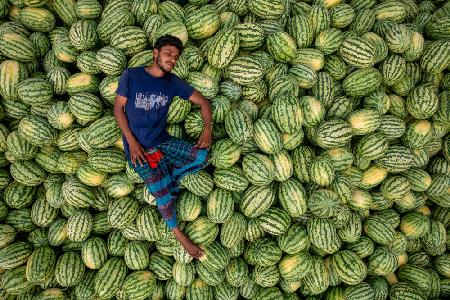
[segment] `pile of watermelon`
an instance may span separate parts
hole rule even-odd
[[[254,299],[263,300],[302,299],[450,299],[450,91],[450,0],[213,0],[165,1],[151,0],[0,0],[0,299],[170,299]],[[161,218],[153,199],[136,173],[126,164],[120,130],[111,111],[120,74],[127,68],[151,64],[153,40],[167,33],[181,38],[185,48],[173,72],[191,84],[210,100],[213,111],[213,142],[209,168],[183,178],[177,209],[181,229],[206,251],[201,260],[193,260],[178,243]],[[184,99],[175,98],[169,110],[169,134],[195,142],[204,126],[199,109]]]

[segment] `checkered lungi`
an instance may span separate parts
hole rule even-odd
[[[155,147],[148,149],[146,155],[147,161],[142,167],[139,163],[135,166],[129,161],[130,164],[143,180],[150,193],[155,197],[157,206],[163,218],[171,230],[177,226],[176,211],[176,205],[175,201],[179,193],[179,181],[185,176],[198,171],[208,165],[208,153],[207,149],[201,149],[196,147],[190,143],[178,138],[172,137]]]

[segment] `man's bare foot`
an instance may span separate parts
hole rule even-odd
[[[173,230],[174,234],[176,238],[180,243],[181,244],[188,254],[197,259],[199,259],[204,253],[203,249],[202,249],[197,245],[190,240],[177,226]]]

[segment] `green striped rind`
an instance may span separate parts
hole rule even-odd
[[[82,261],[87,268],[92,269],[99,269],[104,263],[107,260],[108,252],[107,246],[104,240],[98,237],[93,237],[83,242],[81,251],[81,255]]]
[[[346,288],[345,289],[344,293],[345,299],[374,299],[375,295],[375,293],[371,285],[365,282],[363,282],[359,284],[354,286],[350,286]]]
[[[56,255],[53,249],[49,247],[40,247],[35,249],[28,259],[26,265],[26,277],[28,281],[37,284],[45,282],[50,279],[53,274],[55,268],[56,260]]]
[[[185,229],[186,234],[194,243],[198,244],[207,245],[211,243],[215,240],[219,233],[219,226],[211,221],[205,216],[201,216],[195,220],[187,225]]]
[[[115,199],[115,200],[111,202],[108,208],[108,222],[113,228],[117,228],[122,229],[128,225],[135,220],[138,214],[139,204],[134,198],[126,197]]]
[[[413,149],[418,148],[422,148],[431,140],[432,136],[432,125],[430,121],[424,120],[415,120],[408,124],[405,134],[402,139],[404,144],[405,145]]]
[[[6,224],[2,224],[0,227],[1,238],[0,241],[0,247],[3,248],[8,245],[12,242],[14,241],[16,234],[15,228],[11,226]]]
[[[21,266],[19,267],[5,271],[2,275],[0,282],[4,290],[13,295],[26,293],[28,291],[32,290],[34,284],[28,281],[27,281],[25,273],[26,269],[26,266]]]
[[[4,97],[5,99],[18,100],[18,87],[19,83],[27,77],[27,71],[26,66],[14,60],[4,60],[0,65],[0,95]]]
[[[115,98],[115,92],[118,86],[119,78],[121,77],[117,76],[106,76],[101,82],[99,86],[100,95],[111,104],[114,104]]]
[[[363,261],[353,252],[349,250],[341,250],[334,254],[331,258],[331,265],[334,271],[340,280],[347,284],[352,285],[358,284],[366,277],[367,273],[367,268]]]
[[[17,91],[20,99],[26,104],[31,105],[39,105],[46,104],[52,100],[53,93],[53,89],[50,83],[44,79],[40,78],[29,78],[19,83]]]
[[[229,219],[233,213],[234,204],[233,199],[233,195],[231,192],[221,188],[216,188],[209,194],[207,206],[207,212],[208,218],[215,223],[222,223]]]
[[[66,86],[66,92],[70,95],[81,92],[97,93],[99,86],[99,82],[98,78],[94,75],[85,73],[76,73],[71,75],[67,81]]]
[[[109,195],[114,198],[119,198],[124,197],[128,195],[134,190],[134,186],[132,181],[131,181],[127,178],[126,174],[122,173],[123,174],[116,174],[106,179],[103,185]]]
[[[242,85],[248,85],[253,83],[263,78],[264,72],[264,67],[260,61],[254,56],[247,55],[238,57],[232,60],[225,70],[225,72],[230,79],[236,83]]]
[[[406,100],[406,109],[414,118],[419,119],[426,119],[430,117],[437,111],[439,104],[439,99],[437,95],[434,87],[423,85],[416,87],[409,95]]]
[[[233,191],[242,192],[246,190],[248,186],[249,182],[244,175],[242,169],[235,165],[234,165],[227,169],[215,169],[213,176],[214,184],[217,186],[226,190]]]
[[[350,140],[352,136],[352,128],[348,122],[337,119],[331,119],[333,120],[326,121],[319,125],[315,131],[315,142],[321,147],[326,149],[340,147],[345,146]]]
[[[344,28],[351,24],[354,19],[355,15],[355,10],[349,4],[341,3],[334,7],[330,10],[331,19],[331,23],[332,27],[337,28]]]
[[[320,257],[313,257],[312,261],[312,265],[310,268],[311,271],[307,274],[303,280],[304,284],[304,288],[311,292],[313,294],[319,294],[325,291],[329,286],[330,281],[329,279],[328,270],[324,263],[323,259]]]
[[[220,271],[224,269],[228,264],[230,260],[229,254],[226,250],[226,248],[219,243],[215,241],[203,247],[204,251],[204,255],[199,259],[200,264],[209,270],[214,271]]]
[[[59,101],[52,104],[47,111],[47,119],[51,126],[57,129],[62,130],[69,128],[75,120],[74,115],[70,111],[69,107],[65,101]],[[62,146],[57,140],[58,147],[74,150],[79,148],[78,144],[76,147],[73,143],[68,143],[67,147]],[[65,132],[77,132],[74,128]],[[61,133],[58,139],[60,139]]]
[[[402,233],[404,233],[407,238],[411,239],[415,239],[420,238],[424,236],[429,232],[430,228],[430,223],[428,217],[424,216],[421,212],[410,212],[402,216],[400,226],[399,228]]]
[[[177,216],[180,221],[192,221],[196,219],[199,215],[201,211],[202,204],[201,203],[201,197],[200,197],[187,191],[180,195],[177,201]],[[210,195],[210,196],[214,193],[211,193]]]
[[[296,43],[299,48],[305,48],[310,47],[314,39],[314,34],[312,25],[308,18],[308,16],[304,14],[297,14],[291,18],[288,27],[288,32],[294,39]]]
[[[127,275],[122,287],[124,293],[129,299],[133,299],[140,300],[145,299],[151,295],[156,287],[156,279],[154,274],[148,271],[137,271]]]
[[[293,178],[290,178],[285,181],[281,183],[278,189],[278,197],[283,208],[288,212],[291,217],[300,217],[306,212],[307,208],[306,196],[306,192],[300,182]]]
[[[217,95],[219,87],[218,86],[218,82],[209,76],[199,72],[190,72],[189,77],[188,75],[187,82],[190,84],[195,88],[202,93],[202,95],[208,99],[212,99]]]
[[[247,263],[241,258],[232,258],[227,266],[225,270],[225,274],[227,282],[232,286],[235,287],[239,287],[243,285],[245,281],[248,276],[249,271]]]
[[[5,270],[13,269],[20,266],[26,262],[31,254],[33,250],[31,244],[22,241],[18,241],[11,244],[1,249],[0,250],[0,267]]]
[[[75,22],[76,22],[77,18],[75,9],[76,1],[70,0],[57,0],[53,1],[53,7],[57,14],[63,21],[65,23],[69,25],[70,25]]]
[[[104,298],[109,298],[115,295],[119,290],[122,286],[125,280],[127,273],[127,269],[125,263],[123,259],[118,257],[114,257],[107,260],[100,269],[95,276],[94,283],[94,289],[97,295]]]
[[[242,166],[244,174],[251,184],[259,186],[269,185],[273,180],[275,175],[275,168],[274,164],[270,158],[262,154],[256,153],[251,153],[246,155],[242,161]]]
[[[33,158],[37,152],[38,148],[30,143],[19,135],[18,131],[13,131],[7,136],[6,141],[7,153],[9,157],[13,158],[13,160],[27,160]]]
[[[275,198],[275,192],[271,186],[255,186],[251,185],[245,192],[242,198],[240,205],[241,210],[244,215],[251,218],[257,217],[261,215],[272,205]]]
[[[190,101],[186,101],[186,100],[179,97],[175,97],[171,103],[169,109],[167,118],[167,122],[170,124],[178,123],[182,122],[189,113],[191,109],[192,105]]]
[[[217,271],[213,271],[205,266],[204,264],[198,263],[196,265],[196,272],[199,278],[204,281],[204,282],[210,286],[216,286],[222,283],[225,279],[225,274],[223,270]]]
[[[91,74],[97,74],[101,73],[101,69],[98,67],[96,59],[96,53],[92,51],[84,51],[78,56],[77,61],[77,66],[80,70],[81,72]]]
[[[113,116],[106,116],[97,120],[90,125],[87,130],[87,141],[92,147],[97,148],[106,148],[115,144],[120,137],[121,136],[121,132]]]
[[[337,51],[340,47],[343,41],[345,36],[344,35],[341,31],[335,28],[330,28],[322,31],[316,36],[315,43],[315,47],[320,50],[325,54],[331,54]]]
[[[23,208],[29,206],[32,202],[37,188],[33,187],[24,185],[16,181],[12,181],[6,188],[3,193],[3,200],[9,207],[18,209]]]
[[[248,3],[248,7],[253,14],[262,18],[267,19],[277,19],[283,15],[287,9],[284,1],[280,0],[271,1],[267,0],[249,0]]]
[[[376,47],[371,41],[366,39],[362,37],[347,37],[342,43],[339,49],[340,57],[349,64],[356,67],[361,68],[372,67],[375,63],[375,59]]]
[[[332,223],[327,219],[313,217],[308,220],[307,228],[311,243],[318,248],[327,253],[331,254],[337,251],[341,246],[341,241],[337,234],[336,229]]]
[[[124,152],[118,149],[112,148],[103,149],[95,150],[89,153],[87,161],[90,166],[102,172],[116,173],[120,172],[124,170],[126,165]]]
[[[59,219],[55,221],[49,226],[48,233],[48,240],[50,245],[53,246],[58,246],[65,242],[67,238],[67,220],[63,219]]]
[[[119,29],[126,26],[131,26],[134,24],[135,18],[131,12],[125,9],[113,9],[107,14],[101,20],[98,24],[97,29],[97,33],[100,40],[106,43],[110,42],[112,35]]]
[[[218,168],[227,168],[233,165],[237,161],[239,160],[241,153],[241,146],[235,143],[229,139],[224,139],[217,141],[211,149],[211,152],[209,162]]]
[[[389,243],[394,239],[395,230],[391,227],[390,223],[383,218],[379,216],[369,216],[364,222],[364,230],[369,237],[375,242],[380,244],[385,245]]]
[[[31,213],[31,218],[34,224],[41,227],[47,227],[57,218],[59,211],[57,208],[53,208],[48,202],[45,197],[45,195],[37,198],[35,202],[33,203]]]
[[[141,241],[131,241],[127,243],[125,248],[124,259],[126,264],[129,269],[134,270],[143,270],[148,266],[149,262],[150,253],[149,252],[148,246],[145,242]]]
[[[95,21],[89,20],[80,20],[73,24],[72,25],[69,32],[69,38],[72,45],[79,51],[84,51],[89,50],[95,47],[98,39],[96,32],[97,24]]]
[[[365,136],[357,142],[356,148],[356,152],[362,157],[368,159],[377,159],[383,156],[388,149],[388,142],[384,134],[376,132]]]
[[[299,224],[294,224],[282,235],[277,236],[277,241],[280,248],[285,252],[289,254],[293,254],[298,253],[308,248],[310,244],[309,238],[306,227]]]
[[[289,254],[284,256],[281,260],[278,265],[281,277],[286,280],[292,281],[297,280],[301,280],[311,272],[313,265],[313,259],[309,253],[304,251],[305,252],[301,252],[294,254]]]
[[[192,300],[196,299],[200,299],[213,300],[214,298],[213,291],[212,287],[207,284],[202,280],[198,278],[192,282],[192,283],[186,290],[186,299]]]
[[[315,85],[313,86],[312,91],[312,96],[314,97],[321,102],[326,107],[330,107],[332,104],[334,96],[334,85],[331,75],[326,72],[318,72],[317,75],[317,81]]]
[[[295,58],[296,54],[297,47],[294,40],[288,33],[279,31],[281,32],[277,32],[267,35],[266,42],[268,51],[276,61],[281,62],[290,62]]]
[[[236,246],[244,237],[247,226],[247,221],[244,215],[236,212],[231,215],[231,217],[224,222],[221,228],[220,237],[221,244],[226,247],[229,248]]]
[[[399,282],[390,287],[389,295],[390,299],[396,300],[405,299],[419,300],[423,300],[427,299],[421,290],[419,290],[413,285],[407,282]]]
[[[303,118],[303,114],[299,99],[295,95],[287,94],[276,96],[273,102],[271,108],[271,114],[273,122],[275,123],[281,132],[292,133],[300,130],[302,125]],[[258,120],[255,124],[255,137],[256,135],[256,131]]]
[[[383,196],[392,201],[399,200],[405,197],[407,193],[409,193],[410,189],[410,185],[409,181],[405,178],[400,176],[389,176],[382,184],[380,190]]]
[[[172,35],[179,38],[182,42],[183,45],[185,45],[188,39],[188,31],[184,23],[180,21],[170,21],[165,23],[164,23],[158,28],[154,34],[153,39],[150,43],[154,44],[155,41],[160,37],[167,34]],[[168,18],[169,21],[173,18]],[[172,3],[172,1],[171,1],[167,3]]]
[[[76,13],[78,17],[86,19],[94,19],[101,15],[102,8],[99,2],[95,0],[80,0],[82,1],[77,1],[75,8]]]
[[[166,256],[158,252],[155,252],[151,254],[149,264],[149,270],[153,272],[159,280],[167,280],[172,277],[172,266],[174,262],[174,258],[170,256]]]
[[[336,209],[340,206],[340,200],[338,196],[335,192],[323,189],[317,189],[310,194],[308,201],[308,207],[311,212],[316,216],[322,218],[327,218],[332,217],[336,213]]]
[[[423,52],[421,59],[421,68],[424,72],[429,73],[435,74],[443,71],[450,62],[450,45],[448,41],[438,40],[439,41],[434,41],[427,44]]]
[[[384,156],[377,160],[378,163],[385,168],[390,172],[395,173],[399,173],[405,171],[411,167],[413,163],[414,157],[411,152],[409,148],[402,146],[391,146],[387,151]]]
[[[383,77],[383,82],[389,86],[391,86],[401,79],[406,70],[406,62],[402,56],[398,55],[391,55],[384,61],[383,62],[380,69],[382,73]]]
[[[186,287],[184,287],[180,285],[172,278],[168,280],[165,285],[165,292],[164,290],[165,296],[166,294],[169,299],[178,299],[184,297],[184,296],[186,292]]]
[[[20,10],[19,15],[19,19],[22,24],[34,31],[43,32],[50,32],[55,25],[55,18],[51,11],[44,8],[31,7],[29,6]]]
[[[410,283],[412,285],[418,288],[426,295],[430,294],[430,289],[432,285],[432,278],[429,272],[424,268],[408,264],[398,269],[397,275],[399,280]]]
[[[137,229],[140,233],[142,237],[149,241],[154,241],[160,239],[160,233],[158,228],[160,221],[158,212],[155,207],[148,206],[141,210],[136,218]]]
[[[213,7],[207,6],[202,7],[186,17],[185,24],[190,38],[195,39],[203,39],[213,36],[220,26],[220,19],[218,14]]]
[[[214,36],[213,40],[209,46],[207,54],[207,58],[209,63],[213,66],[217,68],[223,68],[227,66],[233,59],[237,52],[239,48],[239,33],[232,29],[225,29],[220,31]]]
[[[71,178],[63,183],[62,188],[62,194],[64,199],[67,204],[80,208],[88,208],[91,204],[95,202],[95,196],[91,188],[87,186],[82,183],[76,178]]]
[[[370,67],[366,68],[359,69],[351,73],[344,79],[343,84],[343,89],[349,97],[362,97],[367,95],[377,90],[382,82],[382,74],[375,68]]]
[[[46,172],[41,167],[31,160],[26,161],[17,161],[12,164],[10,168],[10,173],[13,178],[18,182],[28,186],[36,186],[43,182],[46,176]]]
[[[234,30],[238,33],[239,39],[239,47],[244,50],[254,50],[263,44],[265,37],[265,33],[263,29],[258,24],[254,23],[241,23],[234,26]]]
[[[377,130],[380,125],[381,118],[377,111],[370,109],[362,109],[360,110],[356,110],[349,115],[348,121],[352,128],[352,133],[355,135],[366,135]]]
[[[291,223],[291,218],[287,212],[281,209],[277,208],[269,208],[262,214],[258,218],[258,225],[266,232],[276,236],[285,233],[288,229]]]
[[[125,55],[130,56],[134,55],[146,49],[147,43],[147,36],[141,28],[133,26],[126,26],[121,28],[114,32],[111,36],[110,45],[122,51]]]
[[[89,211],[84,210],[80,210],[72,215],[68,218],[67,229],[68,239],[75,242],[82,242],[88,238],[92,230],[93,222],[93,218]]]
[[[259,148],[265,153],[269,154],[273,154],[281,150],[283,146],[282,143],[281,135],[276,126],[271,120],[265,119],[259,119],[254,123],[254,128],[253,138]]]
[[[257,266],[253,269],[254,279],[255,277],[255,282],[259,285],[263,287],[273,287],[279,282],[280,278],[279,270],[276,265],[272,265],[267,267]]]
[[[202,197],[207,197],[213,189],[214,182],[210,174],[203,170],[196,173],[186,175],[181,181],[182,186],[187,188],[191,192]]]
[[[27,37],[17,33],[11,32],[4,32],[0,34],[0,49],[1,49],[0,53],[8,58],[22,62],[29,62],[35,59],[35,55],[36,55],[33,44]]]
[[[266,267],[271,266],[277,263],[281,259],[282,253],[281,249],[277,245],[275,241],[267,238],[261,238],[249,243],[245,249],[243,254],[246,261],[250,264],[254,266],[261,266]]]
[[[63,254],[58,258],[55,269],[55,278],[56,282],[63,287],[69,287],[74,286],[79,283],[82,279],[85,271],[85,267],[81,259],[80,255],[76,252],[71,251]]]
[[[96,53],[96,57],[97,65],[103,73],[110,76],[119,75],[125,70],[127,62],[125,54],[117,48],[112,46],[105,46]]]
[[[252,136],[253,132],[253,125],[250,116],[243,111],[239,109],[232,109],[225,117],[225,128],[231,140],[236,143],[240,145],[244,143]]]
[[[28,115],[23,118],[20,122],[18,128],[19,134],[29,142],[32,144],[37,146],[48,145],[56,141],[57,135],[57,131],[53,128],[51,126],[46,119],[38,116]]]
[[[388,140],[392,140],[400,137],[405,133],[406,129],[406,125],[404,121],[400,118],[392,115],[383,115],[381,118],[381,123],[379,129],[379,131],[383,133]]]

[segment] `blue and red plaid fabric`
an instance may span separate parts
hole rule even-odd
[[[176,211],[176,199],[179,194],[179,182],[186,175],[197,172],[207,166],[208,162],[208,150],[202,149],[196,147],[190,143],[174,137],[171,137],[157,146],[147,150],[148,154],[146,156],[149,161],[142,166],[138,163],[135,167],[130,161],[129,163],[140,176],[151,194],[155,197],[157,206],[163,218],[171,230],[177,226]],[[157,160],[150,160],[156,156]]]

